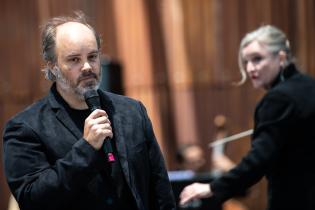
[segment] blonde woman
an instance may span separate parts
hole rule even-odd
[[[314,150],[315,144],[315,83],[313,79],[300,73],[293,61],[289,43],[284,33],[276,27],[268,25],[261,27],[245,36],[241,42],[239,53],[239,64],[244,83],[247,75],[251,80],[254,88],[261,88],[266,90],[266,94],[257,105],[254,118],[255,126],[252,141],[251,149],[238,165],[221,177],[208,184],[195,183],[185,188],[181,194],[180,204],[184,204],[196,198],[209,198],[215,203],[220,204],[230,198],[238,192],[245,190],[256,183],[264,176],[268,179],[268,210],[292,209],[297,210],[315,210],[315,171],[313,166],[315,162],[315,154]]]

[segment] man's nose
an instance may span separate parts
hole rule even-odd
[[[82,69],[82,71],[90,71],[92,68],[89,62],[87,61],[85,62],[84,63]]]

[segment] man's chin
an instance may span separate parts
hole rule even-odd
[[[96,80],[94,79],[92,80],[88,80],[80,82],[78,86],[76,87],[83,89],[88,89],[86,90],[94,89],[98,88],[99,84],[100,83]]]
[[[85,85],[80,87],[80,86],[77,87],[75,91],[78,96],[79,94],[80,98],[84,97],[84,93],[90,90],[97,90],[99,88],[99,84],[98,84],[92,83],[94,84],[85,84]]]

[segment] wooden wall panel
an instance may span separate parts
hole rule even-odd
[[[19,9],[16,8],[17,5],[12,1],[5,0],[1,2],[0,34],[1,58],[2,67],[0,73],[0,77],[1,89],[0,94],[1,98],[0,102],[1,110],[1,122],[0,127],[1,133],[4,126],[4,122],[12,116],[18,111],[24,108],[28,104],[32,103],[37,96],[38,91],[38,76],[40,73],[40,69],[38,65],[39,60],[37,56],[39,52],[38,37],[38,32],[37,11],[36,2],[19,1]],[[9,196],[9,192],[1,169],[0,182],[0,209],[6,209],[7,201]],[[2,142],[1,144],[1,155],[2,157]],[[0,165],[3,168],[1,160]]]
[[[192,86],[193,78],[189,56],[187,49],[187,46],[191,40],[186,38],[185,35],[187,35],[185,26],[184,7],[185,5],[179,0],[173,1],[163,1],[162,14],[161,18],[163,25],[163,35],[165,38],[165,53],[167,58],[166,63],[167,75],[169,79],[170,93],[173,100],[169,107],[172,112],[172,116],[174,120],[175,138],[175,142],[196,142],[197,140],[195,111],[193,101],[193,95]],[[191,36],[196,36],[192,34]]]
[[[145,14],[148,20],[148,24],[147,26],[149,30],[150,40],[150,49],[152,57],[152,75],[153,79],[152,81],[154,89],[155,104],[154,105],[159,111],[159,119],[160,135],[158,141],[163,143],[163,152],[168,168],[175,168],[174,164],[175,160],[174,151],[176,149],[174,124],[173,114],[173,110],[169,108],[172,106],[174,100],[170,91],[170,79],[168,75],[166,50],[167,46],[165,43],[163,23],[161,16],[162,16],[162,8],[165,6],[162,1],[143,1],[145,8]],[[147,107],[149,109],[151,108]]]
[[[137,0],[133,1],[125,0],[115,1],[113,5],[115,16],[115,20],[117,40],[117,59],[123,61],[124,75],[123,73],[124,87],[127,95],[139,100],[143,102],[147,108],[148,113],[151,118],[157,139],[163,151],[165,150],[164,143],[161,139],[162,135],[160,114],[161,112],[156,96],[156,88],[154,84],[155,77],[154,72],[154,64],[152,55],[151,38],[148,15],[146,14],[148,8],[144,0]],[[168,154],[164,152],[166,158]]]

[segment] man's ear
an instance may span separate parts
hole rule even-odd
[[[53,69],[53,68],[55,64],[49,61],[49,62],[46,63],[46,65],[49,69]]]
[[[55,76],[56,76],[56,72],[57,68],[58,68],[56,64],[51,62],[49,62],[48,61],[47,66],[52,74]]]

